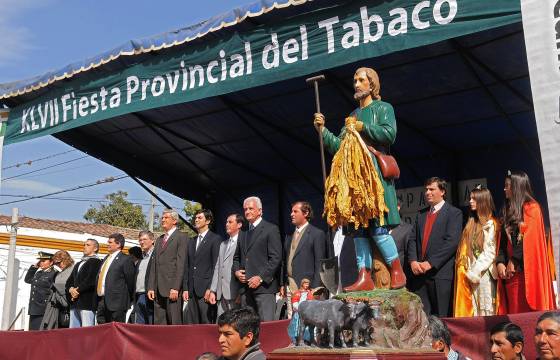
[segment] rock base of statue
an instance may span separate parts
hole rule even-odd
[[[394,349],[370,349],[364,348],[342,349],[324,349],[308,347],[291,347],[273,351],[266,356],[268,360],[353,360],[400,360],[404,359],[409,360],[442,360],[446,359],[445,354],[429,349],[408,350]]]

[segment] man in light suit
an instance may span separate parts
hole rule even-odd
[[[242,305],[252,307],[259,315],[262,321],[270,321],[274,319],[276,304],[275,296],[279,289],[279,274],[282,258],[282,244],[278,227],[262,219],[262,203],[258,197],[249,197],[243,202],[245,217],[249,223],[249,231],[241,234],[238,240],[238,245],[234,259],[233,269],[235,275],[242,284]]]
[[[243,217],[238,214],[231,214],[226,221],[226,231],[229,237],[228,239],[220,244],[219,255],[215,267],[210,290],[209,301],[210,304],[218,304],[218,310],[217,315],[219,316],[226,311],[237,307],[240,302],[236,302],[238,295],[240,283],[236,277],[232,275],[232,271],[233,259],[237,246],[239,234],[243,224]]]
[[[288,311],[288,317],[291,317],[291,295],[299,289],[302,279],[306,278],[310,280],[310,287],[313,289],[322,286],[320,275],[321,267],[321,260],[327,257],[327,252],[326,236],[324,232],[309,223],[313,216],[313,211],[310,204],[305,201],[299,201],[292,204],[291,216],[292,224],[296,226],[293,234],[286,236],[284,244],[284,254],[283,285],[281,289],[281,296],[287,295]]]
[[[122,234],[116,233],[109,236],[107,246],[109,254],[105,258],[102,263],[97,277],[97,294],[98,298],[97,313],[97,320],[98,324],[113,322],[125,322],[126,318],[126,313],[130,306],[134,291],[134,276],[135,270],[134,263],[131,257],[122,253],[122,249],[125,243],[125,239]]]
[[[180,294],[182,287],[187,251],[187,244],[188,240],[187,235],[177,230],[178,212],[168,209],[163,212],[161,220],[161,225],[165,233],[157,239],[152,256],[153,258],[148,277],[148,299],[154,301],[154,324],[159,325],[171,324],[176,325],[182,324],[182,298]]]
[[[413,276],[409,283],[409,288],[421,297],[426,313],[443,317],[451,316],[451,307],[455,261],[455,256],[462,230],[462,212],[445,201],[446,185],[445,180],[433,176],[425,182],[425,197],[429,207],[419,211],[415,229],[408,242],[408,258]]]
[[[183,282],[183,299],[188,302],[187,307],[185,323],[190,324],[203,324],[214,323],[216,319],[216,305],[208,303],[210,292],[210,288],[214,270],[219,251],[220,244],[222,241],[221,237],[209,230],[209,226],[213,223],[213,216],[211,211],[207,209],[203,209],[196,212],[194,223],[198,235],[189,242]]]

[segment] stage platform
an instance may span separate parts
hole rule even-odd
[[[28,332],[19,331],[9,332],[0,332],[0,359],[20,360],[44,358],[63,359],[100,359],[107,360],[120,359],[157,360],[167,358],[193,359],[202,352],[211,351],[219,354],[220,350],[217,340],[217,325],[149,326],[112,323],[89,328]],[[452,333],[454,347],[475,360],[488,358],[488,331],[495,324],[502,321],[513,321],[522,327],[525,337],[525,354],[528,359],[536,358],[533,337],[536,320],[541,312],[504,316],[445,319]],[[284,320],[264,323],[261,326],[261,344],[264,351],[269,353],[276,349],[287,347],[290,343],[286,330],[288,321]],[[338,357],[338,359],[364,359],[368,357]],[[360,356],[364,353],[360,349]]]

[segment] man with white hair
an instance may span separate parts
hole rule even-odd
[[[249,223],[249,230],[239,234],[238,245],[234,258],[232,271],[242,284],[242,305],[254,308],[262,321],[269,321],[274,319],[276,303],[275,295],[279,290],[279,270],[282,258],[282,244],[278,227],[262,219],[262,202],[257,196],[246,198],[243,204],[245,217]]]
[[[147,295],[149,300],[154,301],[154,324],[159,325],[165,325],[167,324],[178,325],[182,324],[182,292],[183,278],[188,239],[186,234],[181,232],[177,229],[178,213],[174,210],[168,209],[163,211],[161,222],[161,226],[165,233],[157,239],[153,253],[152,265],[149,271],[148,288]]]

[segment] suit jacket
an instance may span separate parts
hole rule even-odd
[[[69,299],[72,299],[68,291],[70,287],[78,287],[79,298],[71,304],[80,310],[88,310],[92,311],[96,310],[96,302],[97,298],[96,289],[97,282],[96,281],[102,261],[101,259],[95,258],[90,258],[85,261],[78,272],[80,262],[74,266],[73,270],[66,283],[66,292]]]
[[[347,233],[343,230],[345,236],[339,256],[339,260],[340,282],[342,287],[350,286],[355,282],[358,276],[358,271],[355,247],[352,235]],[[333,258],[335,253],[334,248],[334,238],[336,234],[336,229],[331,231],[329,245],[328,243],[329,253]]]
[[[135,285],[134,280],[135,265],[131,257],[121,252],[114,257],[114,259],[106,271],[104,296],[106,306],[108,310],[113,311],[124,310],[128,309],[133,298]],[[108,254],[102,262],[96,281],[96,285],[104,262],[108,260],[109,256]]]
[[[165,247],[163,247],[163,235],[156,240],[154,250],[152,254],[152,263],[148,278],[148,290],[155,290],[162,297],[169,297],[170,288],[180,291],[183,289],[183,278],[185,270],[185,266],[187,251],[188,236],[176,229],[167,241]]]
[[[51,267],[46,270],[38,271],[38,267],[31,266],[28,270],[24,279],[25,283],[31,284],[31,289],[28,312],[29,315],[43,315],[45,312],[46,306],[51,293],[51,286],[53,283],[57,272]]]
[[[455,261],[455,256],[461,236],[462,230],[462,212],[448,203],[446,201],[440,210],[434,223],[429,237],[425,257],[421,256],[424,227],[429,208],[424,209],[419,211],[414,232],[410,237],[408,243],[408,261],[427,261],[431,264],[432,269],[426,273],[426,276],[436,279],[453,280]]]
[[[408,257],[407,252],[408,242],[413,230],[413,226],[409,223],[405,222],[401,218],[401,223],[390,232],[395,242],[398,252],[400,261],[403,267],[407,266],[406,265],[406,258]]]
[[[188,290],[190,295],[195,294],[198,298],[204,297],[205,291],[210,288],[212,280],[214,269],[218,256],[220,244],[222,240],[220,236],[209,230],[201,241],[200,245],[196,248],[198,235],[190,239],[187,250],[187,254],[183,282],[183,289]]]
[[[316,227],[309,223],[305,228],[292,259],[292,275],[299,289],[302,278],[308,278],[311,282],[311,288],[322,286],[320,275],[321,265],[320,260],[325,259],[327,254],[326,236],[324,232]],[[293,236],[293,234],[286,236],[284,244],[284,285],[288,285],[288,277],[287,268]]]
[[[232,268],[233,266],[233,260],[239,241],[239,236],[235,247],[228,249],[228,240],[224,241],[220,244],[218,258],[215,266],[210,289],[216,293],[216,297],[219,301],[223,296],[226,300],[234,300],[237,296],[239,292],[239,288],[241,284],[233,274]]]
[[[253,230],[239,233],[238,246],[234,257],[233,272],[244,268],[247,280],[256,275],[260,276],[264,282],[261,285],[251,291],[256,294],[276,293],[279,289],[279,271],[281,266],[282,256],[282,242],[277,225],[268,222],[263,219]],[[243,291],[249,290],[246,284],[242,287]]]
[[[149,288],[149,275],[150,273],[155,251],[155,248],[154,248],[148,260],[144,281],[144,288],[147,292]],[[136,286],[137,280],[139,273],[139,266],[141,262],[141,260],[140,259],[135,266],[135,274],[134,278],[135,290],[135,294],[137,291]]]

